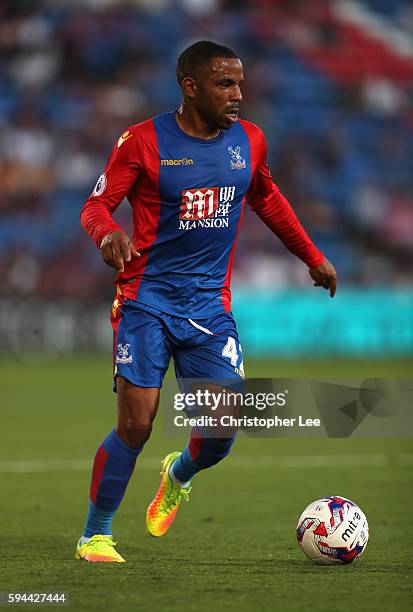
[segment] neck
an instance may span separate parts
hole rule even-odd
[[[207,140],[215,138],[220,134],[221,130],[215,127],[212,127],[205,122],[196,111],[195,109],[190,107],[184,100],[175,115],[179,127],[182,131],[191,136]]]

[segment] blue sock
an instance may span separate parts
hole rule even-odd
[[[112,535],[112,523],[114,512],[106,512],[97,508],[93,502],[89,501],[89,508],[83,536],[89,538],[97,534],[108,535]]]
[[[172,466],[173,475],[176,479],[182,483],[185,483],[191,480],[191,479],[196,473],[202,469],[193,460],[189,452],[188,446],[186,447],[178,459],[176,459]]]
[[[90,498],[89,509],[83,536],[88,537],[98,534],[110,535],[112,520],[123,498],[137,459],[141,449],[131,448],[123,441],[114,429],[105,439],[99,448],[95,456],[90,491]]]
[[[179,458],[173,464],[172,469],[174,477],[181,482],[188,482],[198,472],[216,464],[228,455],[235,438],[222,439],[204,438],[197,438],[193,437],[189,444],[184,450]]]

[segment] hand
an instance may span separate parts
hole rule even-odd
[[[333,264],[328,260],[326,258],[322,264],[314,268],[309,268],[309,273],[314,281],[314,286],[318,287],[320,286],[326,289],[330,289],[330,296],[333,298],[336,292],[337,280],[337,274]]]
[[[124,262],[130,262],[132,257],[141,257],[140,253],[137,251],[129,237],[123,232],[116,231],[106,235],[102,241],[100,248],[103,259],[107,265],[115,268],[120,272],[124,272]]]

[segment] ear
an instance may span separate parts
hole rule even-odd
[[[196,97],[197,91],[197,85],[195,79],[189,76],[186,76],[182,81],[182,87],[183,95],[188,96],[186,97],[192,98]]]

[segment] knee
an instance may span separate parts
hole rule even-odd
[[[152,429],[152,423],[156,414],[159,398],[159,389],[152,389],[140,388],[133,385],[119,376],[117,380],[118,400],[118,433],[125,443],[133,447],[142,447],[150,436]]]
[[[140,448],[144,445],[151,435],[153,421],[155,414],[150,405],[143,402],[135,402],[130,400],[126,402],[119,401],[118,408],[118,432],[121,438],[131,447]]]
[[[152,419],[146,415],[135,416],[137,415],[129,415],[124,418],[119,418],[118,427],[118,432],[121,438],[131,447],[142,447],[150,437],[152,429]]]

